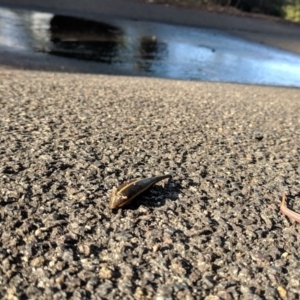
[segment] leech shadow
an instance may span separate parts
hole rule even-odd
[[[178,200],[178,196],[182,189],[180,181],[171,179],[163,186],[159,185],[155,185],[148,190],[144,192],[136,198],[127,206],[122,209],[128,209],[135,210],[142,206],[152,208],[156,208],[164,206],[169,201],[174,201]]]
[[[292,207],[295,202],[295,199],[299,197],[300,197],[300,193],[297,193],[293,195],[290,194],[289,196],[287,193],[286,198],[286,202],[288,206],[291,206],[292,204]]]

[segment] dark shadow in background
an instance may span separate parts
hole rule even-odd
[[[136,71],[143,72],[151,74],[156,68],[152,65],[156,65],[167,57],[167,45],[159,40],[154,36],[143,36],[138,39],[126,35],[120,28],[104,23],[91,21],[73,17],[59,16],[54,16],[50,23],[50,39],[51,43],[47,50],[37,47],[40,51],[55,55],[60,56],[104,63],[114,65],[132,65]]]
[[[25,43],[27,48],[15,49],[10,47],[6,48],[0,46],[0,64],[4,66],[21,68],[35,70],[72,72],[139,76],[144,75],[156,76],[151,73],[159,71],[158,63],[167,56],[167,44],[160,41],[155,36],[130,36],[119,27],[103,22],[88,20],[76,17],[56,15],[49,19],[45,18],[40,20],[35,25],[32,12],[16,11],[11,11],[10,16],[0,16],[0,26],[4,21],[12,28],[8,29],[13,32],[15,26],[17,30],[24,30],[18,39],[20,44]]]
[[[120,57],[120,52],[124,46],[124,36],[122,30],[118,28],[108,24],[71,17],[55,15],[50,22],[50,40],[52,43],[49,48],[49,54],[79,59],[101,62],[111,64],[118,61]]]
[[[163,60],[167,57],[168,52],[166,43],[161,42],[157,40],[157,38],[153,36],[148,36],[150,37],[143,37],[139,39],[139,45],[137,61],[136,69],[150,73],[152,72],[153,61],[157,61],[156,62]]]

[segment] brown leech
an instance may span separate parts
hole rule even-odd
[[[171,178],[173,176],[170,174],[166,174],[168,175],[165,175],[154,177],[143,179],[137,179],[126,182],[118,187],[119,188],[114,187],[112,191],[110,199],[110,203],[109,205],[111,209],[117,209],[125,206],[128,204],[139,195],[151,187],[158,182],[162,180],[167,178]]]
[[[281,212],[288,217],[298,222],[300,222],[300,214],[293,211],[288,208],[286,204],[286,196],[284,192],[282,196],[282,201],[280,207]]]

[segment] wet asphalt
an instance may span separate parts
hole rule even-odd
[[[12,10],[1,8],[0,13],[0,51],[2,55],[0,59],[0,64],[13,65],[19,62],[27,68],[44,68],[48,60],[48,69],[68,71],[73,64],[74,58],[81,60],[83,66],[89,73],[93,72],[104,74],[156,77],[174,79],[210,81],[282,86],[295,87],[300,87],[300,55],[260,43],[260,39],[256,42],[235,36],[237,31],[229,32],[210,28],[192,27],[142,21],[136,21],[112,18],[108,20],[99,17],[98,22],[90,20],[51,14],[21,10]],[[59,62],[58,57],[68,58],[61,61],[63,66],[56,66]],[[267,35],[261,33],[260,38]],[[280,32],[279,36],[284,34]]]
[[[91,75],[5,69],[0,70],[0,140],[0,222],[0,272],[1,276],[0,297],[8,299],[291,299],[299,299],[299,224],[282,215],[279,210],[282,191],[287,193],[289,207],[299,211],[300,174],[299,163],[300,105],[298,89],[217,83],[194,82],[120,76]],[[127,180],[163,174],[168,172],[174,173],[172,180],[162,182],[140,197],[125,210],[112,211],[109,207],[109,194],[112,188]]]

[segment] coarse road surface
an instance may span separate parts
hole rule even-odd
[[[23,62],[19,55],[20,63],[13,66],[4,65],[0,67],[0,249],[0,297],[6,299],[232,299],[300,299],[299,238],[299,224],[282,215],[279,210],[282,192],[286,192],[289,207],[299,212],[300,179],[300,118],[300,89],[249,85],[168,80],[149,78],[72,73],[66,68],[59,72],[22,69],[22,62],[27,67],[31,61]],[[127,180],[169,173],[174,173],[173,180],[161,182],[124,210],[112,211],[108,206],[110,189]],[[74,71],[78,62],[74,61]]]

